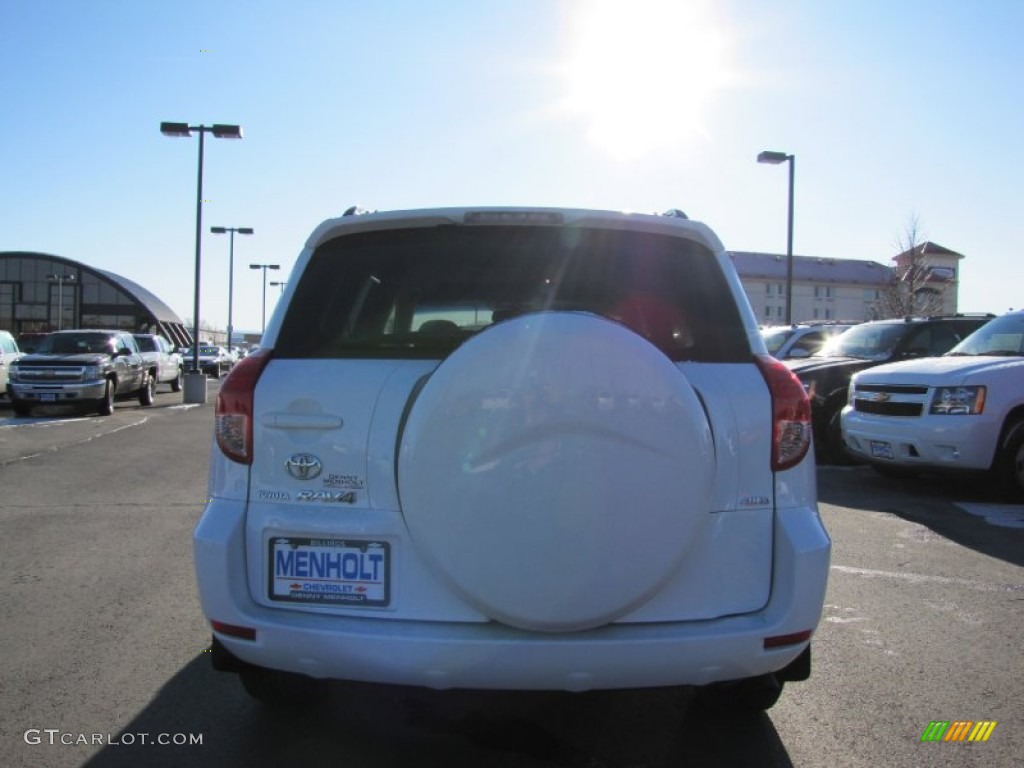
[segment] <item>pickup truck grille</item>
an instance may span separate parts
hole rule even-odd
[[[929,388],[920,386],[880,385],[859,385],[854,388],[853,399],[853,406],[856,411],[876,415],[898,417],[917,417],[925,413]]]
[[[854,403],[855,411],[887,416],[907,416],[911,417],[920,416],[923,410],[923,405],[921,404],[898,402],[877,402],[855,399]]]
[[[19,367],[19,381],[26,383],[51,384],[58,384],[72,382],[82,382],[85,378],[85,368],[81,366],[23,366]]]

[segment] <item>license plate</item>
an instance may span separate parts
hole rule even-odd
[[[269,598],[274,601],[369,607],[388,606],[390,599],[389,579],[390,561],[390,548],[387,542],[365,540],[280,537],[272,537],[269,543]]]
[[[41,393],[40,396],[40,400],[44,402],[52,402],[56,401],[56,395],[52,393]]]
[[[891,444],[883,441],[870,441],[870,445],[872,457],[877,458],[893,459],[894,458]]]

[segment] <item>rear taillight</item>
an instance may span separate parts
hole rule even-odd
[[[217,444],[226,457],[239,463],[251,464],[253,459],[253,403],[255,386],[263,370],[271,358],[271,350],[257,350],[237,363],[223,383],[216,400],[215,413],[215,434]]]
[[[771,464],[774,471],[789,469],[797,464],[805,457],[811,442],[811,411],[809,399],[799,380],[785,364],[768,355],[756,355],[756,362],[768,386],[771,395],[773,431]]]

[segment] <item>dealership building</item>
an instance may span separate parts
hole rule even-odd
[[[16,336],[25,333],[54,331],[63,328],[101,328],[161,334],[176,346],[189,346],[192,338],[181,318],[153,293],[127,278],[59,256],[33,252],[9,251],[0,253],[0,329],[8,330]]]

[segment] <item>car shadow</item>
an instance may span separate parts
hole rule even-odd
[[[685,690],[600,692],[581,694],[520,692],[445,691],[351,683],[333,683],[329,699],[306,711],[276,710],[249,699],[234,675],[213,672],[207,654],[201,653],[164,685],[144,708],[85,765],[89,768],[117,768],[123,766],[233,766],[328,765],[475,768],[482,765],[604,768],[690,766],[793,766],[768,715],[718,718],[692,709],[692,693]],[[165,742],[200,737],[201,744],[157,744],[163,733]]]
[[[853,509],[894,514],[910,522],[917,523],[956,543],[981,553],[1018,566],[1024,566],[1024,529],[1002,527],[990,524],[982,517],[968,513],[958,503],[985,505],[1007,505],[1007,509],[1016,509],[1019,505],[1011,507],[990,478],[970,476],[934,474],[902,479],[883,477],[865,464],[843,467],[818,467],[818,497],[820,502]]]

